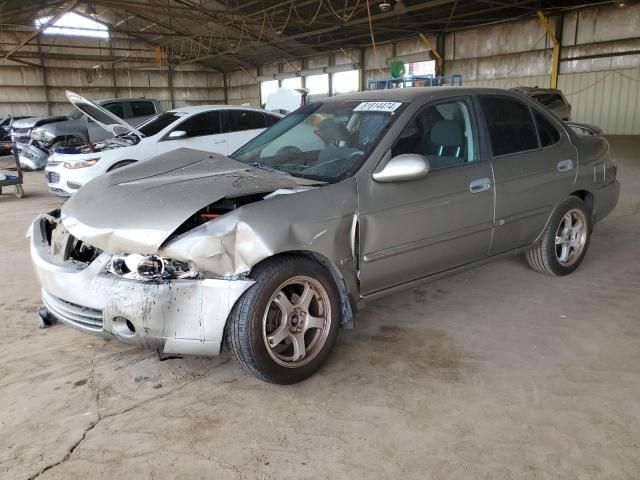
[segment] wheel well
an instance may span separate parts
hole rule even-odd
[[[323,266],[331,275],[340,294],[340,299],[342,314],[341,328],[353,328],[354,316],[356,312],[356,305],[348,292],[343,276],[337,267],[325,256],[316,252],[300,250],[301,251],[292,251],[282,252],[267,258],[256,264],[253,268],[277,258],[285,256],[295,256],[307,258]]]
[[[589,209],[592,215],[593,219],[595,219],[595,200],[594,195],[590,192],[586,190],[579,190],[571,193],[571,196],[575,196],[583,200]]]

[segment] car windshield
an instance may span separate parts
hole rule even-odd
[[[337,182],[355,173],[392,123],[405,106],[398,102],[328,101],[312,103],[297,110],[281,120],[231,155],[233,159],[259,167],[269,169],[275,169],[295,176],[331,182]]]
[[[158,133],[181,117],[186,114],[183,112],[170,112],[172,111],[162,113],[142,123],[136,128],[140,132],[146,137],[152,136]]]

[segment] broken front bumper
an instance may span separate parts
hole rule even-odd
[[[51,315],[60,321],[87,333],[160,350],[165,353],[203,355],[216,355],[220,352],[226,320],[235,302],[254,282],[250,280],[228,280],[216,279],[194,280],[176,280],[157,282],[141,282],[121,278],[107,272],[106,267],[111,255],[102,253],[88,265],[53,255],[47,238],[45,216],[39,216],[30,227],[30,247],[33,266],[42,289],[42,298]]]

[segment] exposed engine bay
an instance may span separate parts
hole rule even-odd
[[[140,142],[140,138],[136,135],[132,134],[124,134],[116,137],[107,139],[90,145],[86,144],[75,147],[67,147],[61,150],[56,150],[60,153],[69,154],[87,154],[132,146],[137,144]]]

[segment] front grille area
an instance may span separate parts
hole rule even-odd
[[[102,311],[79,305],[65,301],[55,296],[43,291],[43,302],[49,311],[56,319],[82,330],[92,333],[100,333],[103,329],[103,315]]]
[[[52,167],[58,166],[58,165],[63,162],[59,161],[48,160],[47,165],[47,166]]]
[[[60,179],[60,175],[58,173],[54,172],[47,172],[47,177],[48,183],[59,183]]]
[[[95,260],[103,251],[85,243],[70,234],[59,219],[60,212],[58,210],[51,213],[51,217],[43,218],[42,225],[44,235],[49,245],[50,255],[62,262],[73,261],[84,265],[82,268],[87,266]]]

